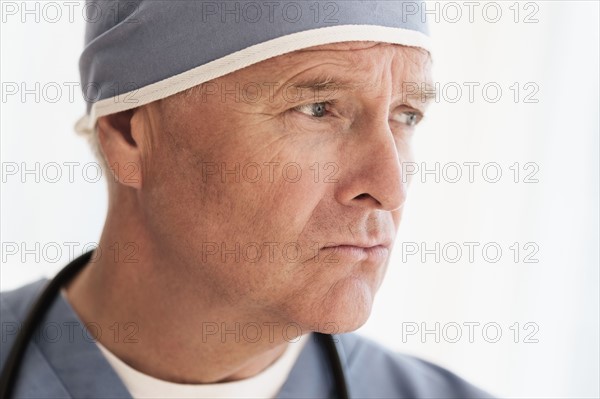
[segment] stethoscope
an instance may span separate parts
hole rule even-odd
[[[72,261],[66,266],[49,282],[33,304],[22,325],[8,356],[0,377],[0,398],[8,399],[12,392],[26,348],[39,323],[60,291],[61,287],[69,281],[88,263],[94,251],[89,251]],[[314,333],[326,352],[335,381],[336,391],[339,398],[349,398],[349,391],[343,364],[339,353],[343,350],[339,345],[339,338],[329,334]]]

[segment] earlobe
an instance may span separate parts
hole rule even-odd
[[[129,110],[102,117],[98,119],[98,139],[107,164],[113,176],[114,181],[126,186],[136,189],[140,189],[142,185],[142,169],[141,165],[142,157],[141,158],[142,150],[139,143],[135,140],[132,131],[132,120],[135,110]]]

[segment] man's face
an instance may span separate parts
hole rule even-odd
[[[369,316],[375,294],[382,282],[406,197],[407,183],[400,164],[411,160],[411,140],[425,105],[420,98],[407,98],[405,82],[430,83],[430,56],[422,50],[397,45],[356,42],[321,46],[277,57],[228,75],[196,89],[143,107],[133,115],[132,128],[143,132],[142,187],[138,195],[146,229],[150,232],[156,255],[164,266],[160,273],[176,295],[192,308],[195,300],[211,301],[216,306],[233,308],[257,322],[296,322],[303,328],[328,332],[348,332],[361,326]]]

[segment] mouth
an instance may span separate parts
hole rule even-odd
[[[336,259],[337,256],[352,259],[359,260],[381,261],[388,258],[390,250],[389,245],[381,244],[368,246],[357,244],[341,244],[339,245],[335,245],[323,247],[322,251],[331,253],[332,258]]]

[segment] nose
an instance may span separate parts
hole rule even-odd
[[[335,194],[337,201],[347,206],[359,207],[389,211],[394,211],[402,207],[406,199],[407,193],[407,184],[402,172],[401,163],[410,156],[410,144],[404,140],[395,138],[389,126],[387,113],[383,112],[356,123],[345,147],[344,166],[340,170],[340,177],[336,186]]]

